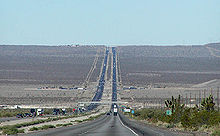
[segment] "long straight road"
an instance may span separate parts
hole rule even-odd
[[[135,132],[130,130],[130,128],[125,127],[124,124],[121,123],[121,121],[118,116],[112,116],[112,115],[107,118],[109,118],[108,121],[98,127],[96,125],[96,128],[90,130],[85,133],[86,136],[135,136],[136,134]]]
[[[32,133],[27,135],[34,136],[135,136],[139,135],[156,136],[175,136],[176,134],[169,131],[163,130],[158,128],[146,126],[147,125],[140,124],[134,121],[131,121],[126,117],[123,114],[119,113],[118,116],[113,116],[112,112],[110,115],[104,115],[101,117],[95,120],[68,127],[63,127],[54,129],[50,129],[46,131]],[[112,101],[117,101],[117,79],[116,73],[117,69],[116,58],[116,49],[114,46],[112,49],[113,58],[112,77]],[[103,72],[99,83],[103,86],[100,88],[99,87],[97,92],[98,93],[102,93],[103,91],[104,90],[99,90],[100,89],[104,89],[104,84],[103,82],[105,75]],[[102,94],[98,94],[96,94],[94,98],[99,98],[95,100],[98,101],[101,99]],[[97,107],[99,105],[93,104],[88,107],[92,109]],[[105,71],[105,67],[104,66],[103,71]],[[106,52],[106,55],[108,55],[108,52]],[[106,60],[104,64],[105,66],[106,62]],[[95,97],[98,95],[100,97]]]
[[[59,129],[51,129],[47,131],[44,131],[35,133],[27,134],[30,136],[135,136],[136,134],[123,125],[120,120],[118,116],[106,115],[105,115],[100,118],[96,120],[89,122],[80,124],[75,126],[58,128]]]
[[[99,81],[99,82],[96,93],[95,94],[92,100],[93,101],[101,101],[102,96],[103,94],[105,82],[105,78],[106,74],[107,63],[109,51],[110,50],[106,49],[105,58],[104,56],[104,61],[102,69],[101,74]],[[98,104],[91,103],[87,108],[87,110],[92,110],[98,107]]]

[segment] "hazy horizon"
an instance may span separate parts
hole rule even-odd
[[[65,44],[0,44],[0,46],[66,46],[70,45],[75,46],[73,45],[88,46],[105,46],[109,47],[124,46],[205,46],[203,45],[211,44],[220,43],[220,42],[214,42],[216,43],[212,43],[198,44],[71,44],[73,43]]]

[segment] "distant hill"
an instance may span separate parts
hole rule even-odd
[[[198,46],[192,45],[194,46],[120,46],[119,48],[119,52],[123,54],[125,57],[131,55],[129,54],[133,54],[135,56],[153,57],[212,57],[212,56],[206,46],[200,45],[196,45]]]
[[[218,43],[211,43],[204,45],[218,50],[220,50],[220,42]]]

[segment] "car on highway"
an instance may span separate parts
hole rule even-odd
[[[32,117],[35,117],[36,115],[36,109],[32,108],[31,107],[30,112]]]
[[[17,113],[16,118],[23,118],[24,117],[23,114],[18,114]]]
[[[53,111],[53,115],[59,115],[60,113],[60,109],[54,108]]]
[[[33,116],[29,113],[24,113],[24,117],[31,117]]]

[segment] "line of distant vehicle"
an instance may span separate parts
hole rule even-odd
[[[106,53],[105,54],[103,66],[99,82],[96,93],[92,100],[93,101],[99,101],[101,100],[104,88],[105,80],[105,76],[107,63],[109,51],[110,50],[106,49]],[[91,103],[87,108],[87,110],[91,110],[95,109],[98,105],[97,103]]]

